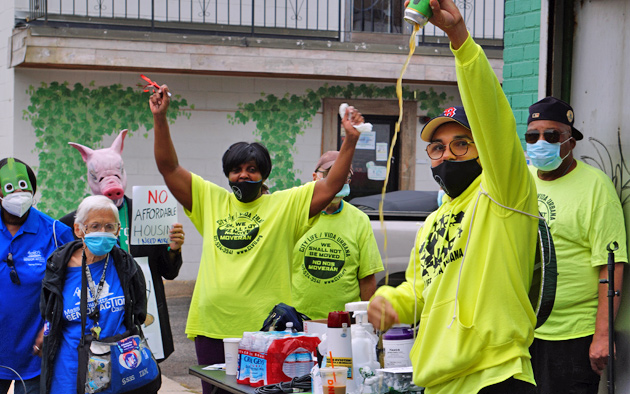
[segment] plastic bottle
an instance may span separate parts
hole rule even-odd
[[[367,320],[367,311],[354,312],[356,324],[352,325],[352,341],[353,369],[355,384],[357,388],[357,392],[364,393],[371,393],[370,386],[364,387],[364,383],[365,379],[375,376],[376,370],[380,368],[376,353],[376,347],[379,339],[373,333],[373,327]]]
[[[240,384],[250,384],[251,357],[251,353],[253,341],[253,332],[244,332],[241,340],[239,346],[238,368],[237,375],[237,382]]]
[[[252,362],[250,372],[250,386],[257,387],[264,385],[264,380],[266,372],[266,360],[265,358],[267,349],[269,345],[268,336],[265,332],[254,333],[254,339],[252,349],[253,353],[252,358]]]
[[[296,355],[296,372],[297,376],[302,376],[310,374],[311,370],[314,365],[315,361],[313,358],[313,354],[309,351],[303,348],[298,348],[295,353]]]
[[[376,347],[378,343],[378,337],[375,333],[372,324],[367,321],[367,311],[369,303],[368,301],[346,303],[345,307],[346,311],[352,312],[356,322],[351,326],[352,338],[353,366],[353,371],[357,393],[372,393],[371,385],[365,385],[365,380],[375,376],[376,372],[381,366],[377,358]]]
[[[332,353],[333,361],[335,366],[343,366],[348,368],[348,375],[346,385],[346,389],[347,393],[357,393],[355,385],[354,376],[352,368],[353,363],[352,346],[352,340],[350,322],[350,317],[347,311],[341,312],[330,312],[328,316],[327,331],[326,330],[327,350],[326,356]],[[332,366],[331,361],[327,356],[327,361],[326,366]]]
[[[284,362],[282,367],[283,373],[292,378],[298,376],[297,371],[297,356],[296,351],[292,353],[288,354]],[[293,336],[293,322],[286,322],[285,336]]]
[[[409,356],[414,341],[413,336],[413,332],[409,325],[397,324],[388,330],[383,336],[384,360],[384,364],[385,368],[402,367],[407,367],[411,366],[411,362]]]

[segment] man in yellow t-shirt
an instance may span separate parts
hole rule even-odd
[[[607,244],[617,241],[619,248],[615,254],[616,259],[614,280],[615,288],[621,290],[624,265],[627,261],[625,224],[621,204],[611,180],[601,171],[574,158],[572,150],[583,136],[574,126],[574,115],[572,107],[564,101],[549,96],[530,106],[526,137],[528,155],[533,165],[530,169],[536,181],[539,210],[548,223],[554,241],[558,270],[557,287],[554,307],[547,321],[535,331],[535,340],[531,347],[532,361],[539,394],[553,394],[563,392],[594,394],[598,392],[600,376],[608,361],[609,348],[607,285],[600,285],[598,280],[607,278]],[[620,297],[615,297],[614,314],[619,307]]]
[[[303,235],[295,245],[293,252],[292,281],[292,295],[295,308],[313,319],[326,319],[329,312],[343,310],[346,303],[370,299],[376,288],[376,280],[374,274],[383,270],[383,264],[368,216],[342,199],[350,193],[351,171],[346,184],[325,209],[315,217],[313,227]],[[339,151],[328,151],[321,156],[313,174],[313,180],[318,181],[327,177],[339,154]]]

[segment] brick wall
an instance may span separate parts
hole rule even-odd
[[[526,129],[526,124],[528,113],[528,107],[538,99],[538,80],[541,0],[506,0],[505,5],[504,65],[503,74],[503,89],[513,109],[517,124],[518,133],[522,136]]]

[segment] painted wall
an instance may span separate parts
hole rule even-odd
[[[126,139],[123,153],[128,179],[128,196],[133,185],[164,184],[153,159],[153,133],[144,126],[148,116],[150,128],[152,124],[148,103],[129,103],[128,88],[143,101],[141,90],[136,85],[141,81],[137,73],[70,71],[31,69],[16,69],[16,78],[14,115],[16,119],[15,134],[20,136],[15,146],[15,155],[37,168],[39,180],[43,171],[54,171],[50,178],[58,194],[51,202],[49,195],[40,202],[57,216],[76,208],[82,192],[88,193],[85,178],[74,180],[85,175],[84,165],[78,152],[70,146],[64,147],[69,141],[95,146],[85,142],[84,138],[93,138],[95,134],[102,137],[101,147],[109,146],[121,128],[128,128],[134,132]],[[186,104],[171,126],[172,136],[181,162],[184,167],[223,187],[228,187],[221,168],[221,156],[230,144],[242,140],[250,141],[261,140],[267,144],[270,137],[261,135],[259,121],[238,122],[237,110],[245,114],[244,108],[259,101],[269,101],[271,94],[280,99],[286,97],[309,98],[309,89],[314,90],[314,95],[347,88],[347,83],[280,79],[197,76],[193,75],[153,74],[149,76],[160,83],[167,83],[177,99]],[[296,122],[302,130],[295,137],[292,170],[283,174],[294,176],[297,183],[310,181],[313,167],[320,155],[322,135],[322,115],[320,107],[308,122]],[[196,278],[201,250],[201,238],[180,208],[178,219],[184,223],[187,236],[184,252],[184,265],[178,279],[184,280]],[[428,164],[424,156],[424,144],[418,137],[417,148],[416,189],[432,190],[438,188],[431,178]],[[88,105],[89,110],[78,110],[64,128],[55,123],[65,121],[68,109],[47,108],[55,102],[77,100],[77,106]],[[113,112],[105,125],[92,123],[87,113],[105,111],[110,107]],[[54,148],[62,157],[51,167],[47,152],[54,140],[60,140],[60,144]],[[39,136],[35,134],[36,124],[46,118],[54,123]],[[458,97],[456,86],[440,86],[435,88],[437,92],[445,92],[447,96]],[[380,91],[389,85],[368,85],[362,88],[356,86],[355,91]],[[136,108],[132,113],[125,112],[120,121],[115,111]],[[55,83],[67,83],[67,89],[50,89]],[[277,169],[270,177],[279,177],[282,171],[278,162]],[[410,89],[428,90],[429,86],[406,86]],[[71,190],[77,189],[79,194],[67,200]],[[426,115],[426,110],[418,109],[418,115]],[[285,103],[287,112],[294,108]],[[40,97],[40,101],[33,103],[33,97]],[[41,93],[50,95],[43,99]],[[422,125],[417,122],[418,132]]]
[[[12,1],[1,1],[0,4],[0,101],[0,123],[2,126],[0,129],[0,147],[4,147],[0,151],[1,157],[5,157],[12,153],[13,141],[14,141],[13,128],[13,87],[14,74],[13,69],[8,67],[10,50],[8,46],[9,40],[11,36],[14,23],[14,5]]]
[[[625,215],[627,234],[630,227],[630,191],[628,187],[630,179],[629,161],[630,151],[630,113],[627,108],[630,104],[630,76],[627,71],[630,66],[630,43],[627,39],[630,35],[630,3],[624,0],[612,0],[604,2],[591,1],[585,2],[576,2],[576,16],[571,95],[571,101],[575,110],[576,127],[584,133],[585,139],[577,145],[578,156],[588,163],[604,170],[613,180],[621,197]],[[616,392],[630,392],[630,327],[630,269],[626,269],[624,275],[624,284],[620,309],[616,323],[617,346],[616,373]],[[607,393],[605,382],[607,378],[603,375],[599,393]]]

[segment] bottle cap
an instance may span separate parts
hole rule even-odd
[[[344,322],[348,328],[351,323],[349,313],[344,311],[336,311],[334,312],[329,312],[328,316],[327,327],[332,328],[342,328]]]

